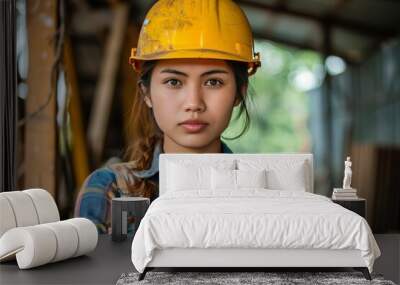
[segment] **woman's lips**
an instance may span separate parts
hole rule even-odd
[[[198,132],[204,129],[208,124],[199,123],[193,124],[195,123],[184,123],[180,125],[186,129],[186,131],[194,133],[194,132]]]

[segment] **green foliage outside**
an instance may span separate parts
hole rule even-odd
[[[320,81],[321,59],[318,53],[312,51],[308,51],[291,49],[265,41],[256,41],[254,49],[260,53],[262,65],[255,75],[250,78],[248,108],[250,115],[251,121],[249,130],[239,138],[234,140],[224,139],[234,137],[240,133],[244,126],[245,117],[244,113],[236,120],[239,107],[235,107],[229,127],[223,132],[223,141],[236,153],[261,153],[284,152],[308,152],[311,148],[311,141],[307,123],[309,110],[308,97],[305,90],[317,87]]]

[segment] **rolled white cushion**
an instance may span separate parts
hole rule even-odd
[[[39,222],[38,216],[33,202],[29,195],[21,191],[12,191],[8,192],[4,192],[0,193],[0,195],[6,198],[9,202],[15,216],[16,224],[17,227],[29,226],[38,224]]]
[[[265,169],[260,169],[262,170],[235,170],[236,174],[237,189],[238,188],[267,188],[267,177],[266,175],[267,173]]]
[[[0,196],[0,237],[8,230],[16,227],[16,220],[14,215],[13,210],[8,199],[1,195]]]
[[[27,226],[58,221],[60,220],[60,218],[57,206],[51,194],[45,190],[41,189],[29,189],[22,191],[13,191],[0,193],[0,237],[8,230],[15,227]]]
[[[16,255],[17,262],[20,269],[26,269],[42,265],[47,263],[54,262],[88,253],[96,247],[98,239],[98,234],[96,226],[90,220],[83,218],[76,218],[52,223],[25,227],[19,227],[8,230],[0,239],[0,261],[8,260]]]
[[[69,258],[74,256],[78,248],[78,234],[71,224],[64,221],[61,222],[55,222],[51,223],[43,224],[43,226],[48,228],[53,231],[56,237],[57,247],[55,255],[51,262],[55,262]]]
[[[34,203],[40,224],[47,223],[55,222],[60,220],[59,212],[56,204],[51,194],[47,191],[43,189],[28,189],[21,192],[28,194]]]
[[[56,237],[52,230],[42,225],[34,225],[36,226],[20,227],[14,228],[6,232],[0,239],[0,260],[6,257],[9,257],[16,254],[17,263],[20,269],[26,269],[42,265],[51,262],[55,255],[57,246]]]
[[[85,254],[95,249],[97,245],[98,239],[98,231],[94,223],[89,220],[85,218],[75,218],[64,221],[74,226],[77,232],[78,236],[78,247],[74,255],[74,257]]]

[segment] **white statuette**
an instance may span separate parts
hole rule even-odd
[[[351,184],[352,172],[351,165],[352,167],[352,162],[350,161],[350,157],[347,157],[347,159],[344,163],[345,167],[344,174],[343,185],[343,189],[352,189]]]

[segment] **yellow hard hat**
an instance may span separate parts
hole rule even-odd
[[[245,15],[238,5],[231,0],[158,0],[147,13],[140,32],[137,48],[132,48],[129,61],[135,71],[139,72],[142,61],[151,60],[181,58],[205,58],[220,59],[247,62],[249,75],[253,75],[261,64],[259,53],[254,53],[254,43],[251,28]]]

